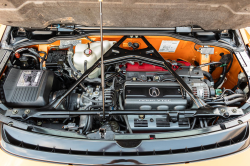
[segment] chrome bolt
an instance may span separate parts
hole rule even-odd
[[[145,117],[145,115],[139,115],[139,119],[144,119]]]
[[[233,113],[237,113],[237,109],[233,109],[232,111]]]
[[[227,111],[224,109],[219,110],[222,112],[220,113],[225,113]]]
[[[28,110],[27,108],[24,112],[24,114],[29,114],[30,112],[29,108]]]
[[[14,109],[13,111],[12,109],[12,114],[17,114],[18,112],[18,110]]]

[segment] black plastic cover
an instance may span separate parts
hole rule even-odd
[[[61,58],[61,61],[65,61],[66,59],[67,54],[67,50],[52,50],[54,51],[50,51],[48,54],[46,64],[49,63],[57,63]]]
[[[12,68],[3,86],[4,93],[6,101],[6,105],[10,106],[11,107],[38,107],[47,105],[49,101],[49,95],[52,89],[53,84],[54,80],[54,74],[52,71],[46,70],[23,70]]]

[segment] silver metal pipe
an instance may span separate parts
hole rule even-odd
[[[104,66],[103,51],[103,23],[102,8],[102,1],[104,0],[99,0],[100,4],[100,29],[101,45],[101,80],[102,92],[102,96],[103,112],[103,116],[104,114],[103,118],[105,118],[105,97],[104,90],[105,86],[104,73]]]
[[[208,126],[206,119],[203,119],[205,126],[205,127],[209,127]]]
[[[141,27],[143,28],[135,27],[103,27],[104,30],[161,30],[166,31],[170,30],[171,31],[175,31],[175,28],[145,28]],[[89,30],[97,30],[100,28],[98,27],[88,27],[80,26],[76,26],[76,29]]]
[[[195,129],[194,128],[196,121],[197,118],[195,117],[193,121],[193,123],[191,129]]]
[[[202,118],[199,118],[200,123],[200,127],[203,128],[204,127],[203,123]]]
[[[131,31],[129,30],[134,31],[156,31],[154,30],[161,31],[176,31],[176,28],[174,27],[172,28],[168,27],[170,28],[164,27],[103,27],[103,30],[126,30]],[[77,25],[76,24],[75,29],[84,30],[97,30],[101,28],[97,27],[91,27],[85,26]],[[200,28],[192,28],[192,32],[203,32],[204,30]],[[57,28],[56,26],[55,28]]]

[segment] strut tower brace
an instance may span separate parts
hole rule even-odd
[[[195,95],[194,95],[192,91],[189,87],[182,79],[171,67],[169,63],[164,60],[164,59],[158,52],[148,41],[144,36],[138,36],[138,38],[140,38],[144,41],[147,46],[147,48],[136,50],[128,50],[118,47],[128,38],[130,38],[130,36],[124,36],[116,43],[103,55],[104,63],[106,65],[117,63],[126,62],[131,60],[136,61],[138,61],[151,64],[158,66],[160,66],[166,69],[175,77],[177,81],[180,85],[186,92],[191,98],[197,107],[197,108],[201,109],[201,108],[205,109],[210,108],[205,102]],[[75,88],[77,86],[92,72],[95,68],[100,67],[101,61],[101,59],[100,59],[91,67],[72,85],[65,93],[58,97],[48,105],[37,110],[53,110],[57,108],[62,102]],[[103,115],[105,115],[105,111],[103,111]]]
[[[192,90],[189,87],[182,79],[172,68],[169,63],[165,61],[165,60],[159,53],[148,41],[144,36],[138,36],[138,38],[141,38],[147,46],[147,48],[138,50],[127,50],[119,47],[126,39],[130,37],[131,36],[124,36],[115,44],[104,54],[104,63],[105,65],[117,63],[121,62],[125,62],[129,60],[138,61],[147,63],[162,67],[166,69],[175,77],[177,81],[180,85],[186,92],[191,98],[197,107],[198,108],[202,108],[209,107],[206,103],[197,96],[193,94]]]

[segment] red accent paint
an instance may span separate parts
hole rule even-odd
[[[133,65],[129,63],[126,64],[127,68],[126,69],[127,72],[132,71],[138,72],[147,71],[167,71],[161,67],[156,66],[144,63],[141,65],[138,64],[140,63],[135,62],[134,65]]]
[[[186,66],[190,66],[191,64],[191,63],[184,61],[178,61],[176,62],[181,63],[185,65]]]
[[[126,64],[127,68],[126,69],[127,72],[131,71],[138,72],[142,72],[149,71],[147,72],[162,71],[168,71],[162,68],[163,67],[156,66],[149,64],[144,63],[141,65],[138,64],[140,63],[135,62],[134,65],[133,65],[129,63]],[[176,62],[181,63],[185,65],[185,66],[189,66],[192,65],[188,62],[182,61],[178,61]],[[180,67],[176,65],[173,65],[172,68],[174,70],[176,70]]]
[[[18,60],[20,58],[20,54],[17,52],[16,51],[15,56]]]

